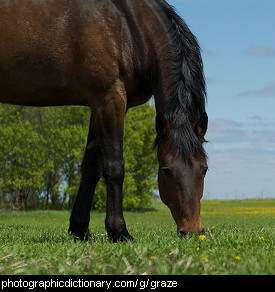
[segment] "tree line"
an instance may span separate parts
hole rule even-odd
[[[74,106],[39,108],[26,107],[9,105],[0,105],[0,208],[16,210],[51,209],[66,209],[72,207],[78,190],[80,179],[80,168],[85,149],[90,117],[90,110],[85,107]],[[146,206],[150,204],[150,199],[157,186],[157,163],[156,152],[153,148],[155,135],[154,122],[155,112],[153,104],[148,103],[139,107],[131,109],[127,113],[125,122],[124,139],[125,177],[124,186],[124,208],[132,209]],[[105,182],[101,180],[97,187],[93,203],[93,209],[104,209],[106,200]]]

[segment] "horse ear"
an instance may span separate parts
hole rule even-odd
[[[167,130],[167,126],[168,124],[166,119],[163,113],[162,112],[158,112],[156,116],[156,131],[159,137],[160,136],[164,136],[166,134]]]
[[[201,142],[203,142],[205,141],[204,137],[207,131],[208,125],[208,116],[206,112],[203,112],[200,118],[193,124],[193,128],[197,136]]]

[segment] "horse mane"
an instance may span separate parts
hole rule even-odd
[[[184,158],[189,162],[191,156],[195,158],[206,157],[206,154],[192,127],[192,124],[199,119],[205,110],[206,98],[206,88],[200,47],[196,38],[189,29],[184,21],[165,0],[161,1],[162,8],[171,25],[169,30],[170,38],[170,42],[167,46],[169,52],[168,57],[173,65],[173,83],[168,86],[169,90],[170,100],[169,104],[164,114],[171,127],[169,139],[170,149],[174,153],[180,150]],[[157,136],[156,145],[160,142]]]

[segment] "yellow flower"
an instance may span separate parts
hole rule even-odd
[[[212,230],[215,229],[215,226],[212,226],[211,230],[212,228]]]
[[[208,262],[208,258],[206,257],[202,257],[202,259],[203,261]]]
[[[151,261],[152,260],[155,260],[155,256],[150,256]]]
[[[237,260],[240,260],[240,256],[235,256],[236,261]]]
[[[264,237],[260,237],[259,236],[260,240],[264,241],[265,240]]]
[[[65,232],[67,233],[68,232],[65,228],[64,231]]]
[[[202,240],[203,240],[207,237],[205,235],[201,235],[198,237]]]

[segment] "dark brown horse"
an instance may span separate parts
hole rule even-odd
[[[205,111],[205,86],[200,51],[197,41],[184,22],[164,0],[0,0],[0,102],[30,106],[82,105],[91,107],[90,129],[82,167],[82,178],[76,200],[70,218],[70,232],[83,240],[89,237],[90,210],[95,188],[100,177],[104,177],[107,189],[106,228],[109,237],[115,241],[131,237],[127,231],[122,208],[122,187],[124,178],[123,139],[124,118],[128,108],[142,104],[154,94],[156,110],[156,124],[159,167],[159,189],[162,200],[169,207],[177,225],[178,233],[185,234],[189,232],[199,233],[203,231],[200,215],[200,202],[203,192],[204,177],[207,170],[206,155],[202,146],[207,128],[207,115]]]

